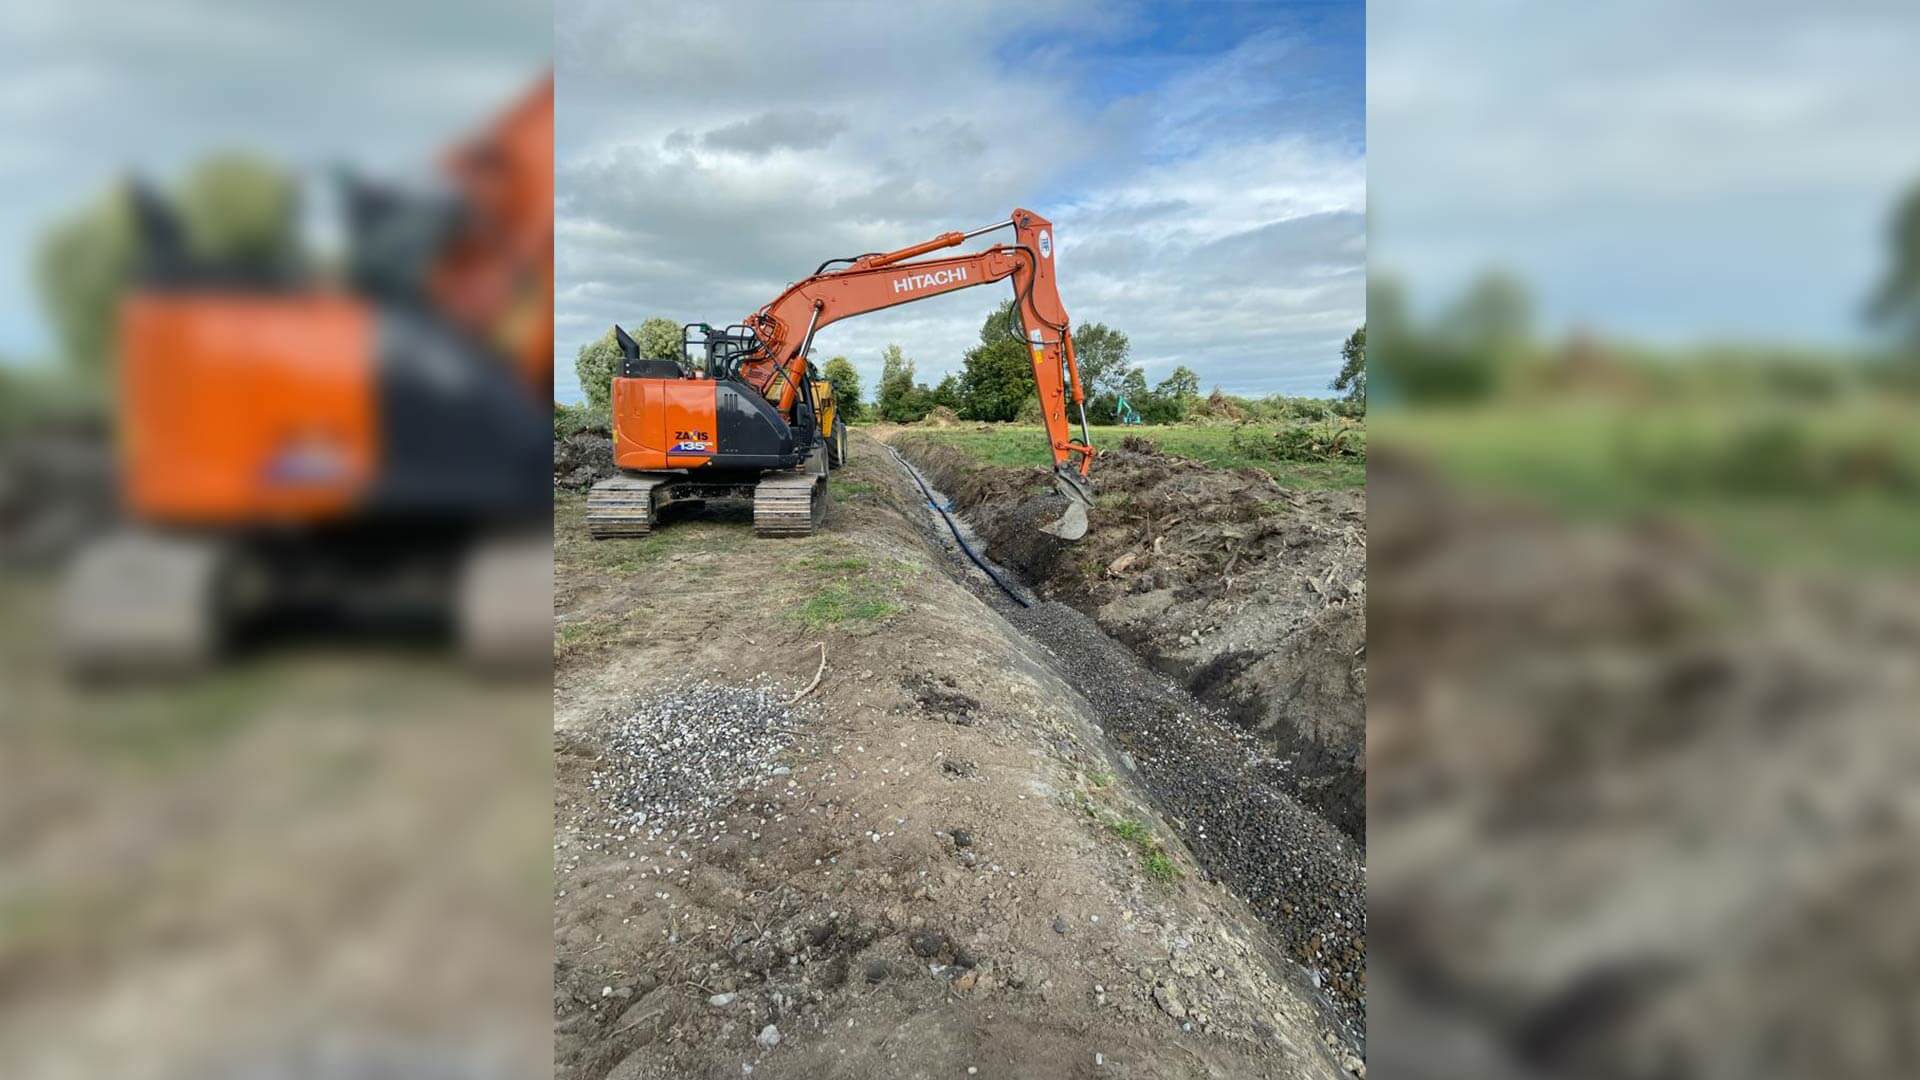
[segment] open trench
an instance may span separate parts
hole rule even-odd
[[[1071,606],[1039,597],[1021,576],[993,562],[964,518],[906,457],[889,448],[898,466],[927,497],[922,524],[948,572],[1023,635],[1056,673],[1082,696],[1114,749],[1114,757],[1152,797],[1156,809],[1206,871],[1245,900],[1288,954],[1331,999],[1356,1038],[1364,1038],[1366,912],[1364,855],[1354,841],[1294,797],[1296,762],[1251,732],[1222,709],[1205,703]]]

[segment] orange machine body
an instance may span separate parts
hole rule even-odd
[[[461,199],[458,225],[431,256],[425,300],[432,320],[458,349],[392,336],[393,322],[382,299],[327,286],[241,288],[197,283],[151,283],[121,301],[118,331],[123,500],[135,518],[156,523],[236,526],[330,521],[351,515],[395,470],[396,464],[427,470],[416,448],[395,446],[396,424],[415,431],[434,421],[434,436],[489,444],[503,439],[501,410],[476,410],[465,400],[434,394],[451,362],[470,366],[473,379],[510,383],[529,404],[544,407],[552,379],[552,81],[550,76],[478,133],[443,157],[443,170]],[[464,486],[457,447],[445,489]],[[477,454],[468,471],[489,468]],[[395,398],[395,387],[411,385],[412,393]],[[421,372],[408,384],[405,369]]]
[[[242,522],[323,520],[347,513],[371,480],[380,455],[375,380],[374,318],[368,308],[348,296],[322,294],[266,295],[155,292],[129,298],[121,311],[120,382],[123,421],[120,454],[124,489],[130,509],[143,520],[175,524],[233,524]]]
[[[544,396],[551,390],[553,355],[553,79],[549,76],[474,138],[454,148],[442,161],[442,170],[461,192],[467,209],[464,229],[451,239],[432,271],[432,293],[437,306],[452,322],[485,339],[513,362],[527,387]]]
[[[621,469],[653,471],[702,467],[711,461],[719,438],[715,384],[708,380],[680,379],[625,378],[615,380],[612,406],[615,419],[615,463]]]

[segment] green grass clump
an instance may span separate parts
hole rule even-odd
[[[564,624],[555,631],[554,657],[556,661],[568,659],[617,642],[623,637],[623,622],[619,617],[603,615],[585,618]]]
[[[859,623],[879,620],[899,611],[900,607],[890,597],[884,587],[868,579],[833,581],[802,602],[789,614],[810,631],[847,623]]]
[[[1665,517],[1694,527],[1753,565],[1855,572],[1864,569],[1909,569],[1920,563],[1920,405],[1893,396],[1884,400],[1809,401],[1792,408],[1746,402],[1685,399],[1650,402],[1530,399],[1383,413],[1377,423],[1392,446],[1433,463],[1446,478],[1466,488],[1533,501],[1587,521]]]
[[[1166,852],[1149,827],[1141,822],[1129,819],[1112,819],[1105,823],[1111,832],[1134,848],[1141,855],[1141,871],[1153,881],[1165,884],[1179,879],[1182,875],[1176,864]]]
[[[598,568],[615,572],[633,572],[659,559],[668,549],[670,538],[663,534],[637,539],[616,539],[596,541],[587,549],[590,563]]]
[[[1353,490],[1365,486],[1365,427],[1345,421],[1325,420],[1244,425],[1218,424],[1186,424],[1155,426],[1097,426],[1090,430],[1095,448],[1116,446],[1129,435],[1152,443],[1166,453],[1192,458],[1217,468],[1255,468],[1267,472],[1288,488],[1308,490]],[[986,464],[1013,467],[1048,466],[1051,461],[1043,428],[1013,424],[996,424],[978,428],[932,429],[914,434],[957,448]],[[1298,458],[1284,457],[1284,453],[1299,451]]]
[[[815,555],[804,560],[804,564],[808,569],[824,572],[835,572],[840,571],[861,572],[866,570],[869,564],[866,559],[856,556],[839,556]]]

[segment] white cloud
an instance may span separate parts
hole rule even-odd
[[[129,168],[164,178],[208,151],[240,147],[313,172],[344,163],[381,175],[425,176],[438,149],[511,101],[544,70],[552,36],[548,7],[519,0],[473,0],[394,3],[389,0],[334,0],[325,4],[193,0],[156,4],[140,0],[90,0],[84,3],[10,4],[0,39],[0,171],[7,197],[0,221],[0,353],[43,354],[52,347],[30,284],[30,251],[47,223],[102,190]]]
[[[1337,367],[1339,341],[1364,318],[1365,167],[1361,148],[1314,132],[1289,85],[1287,57],[1299,38],[1260,34],[1172,72],[1159,93],[1094,102],[1084,84],[1096,64],[1059,45],[1061,32],[1095,35],[1124,28],[1128,12],[1096,4],[827,5],[838,17],[794,20],[787,5],[714,8],[657,20],[617,3],[563,8],[556,29],[560,102],[557,309],[570,321],[556,340],[557,393],[569,390],[572,352],[606,325],[662,314],[680,321],[738,321],[827,258],[903,246],[948,230],[990,224],[1023,205],[1056,221],[1063,297],[1076,323],[1102,321],[1126,331],[1153,378],[1185,362],[1209,384],[1250,392],[1320,392]],[[901,343],[929,382],[957,366],[1004,290],[989,286],[845,321],[821,331],[819,355],[848,354],[872,386],[885,343]]]
[[[1894,198],[1920,175],[1920,144],[1913,139],[1913,103],[1920,98],[1920,22],[1906,1],[1816,5],[1730,0],[1685,4],[1538,5],[1493,0],[1440,4],[1415,0],[1377,0],[1369,6],[1368,96],[1375,266],[1404,275],[1422,300],[1442,299],[1488,265],[1515,271],[1537,291],[1549,318],[1669,340],[1721,336],[1844,339],[1860,333],[1859,305],[1880,265],[1880,229]]]

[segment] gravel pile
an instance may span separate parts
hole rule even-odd
[[[676,824],[708,820],[739,791],[783,774],[775,758],[792,743],[795,731],[818,714],[809,703],[783,704],[793,691],[763,677],[743,686],[724,686],[703,680],[667,688],[625,707],[611,717],[600,764],[590,781],[617,822],[634,829],[644,826],[657,833]]]

